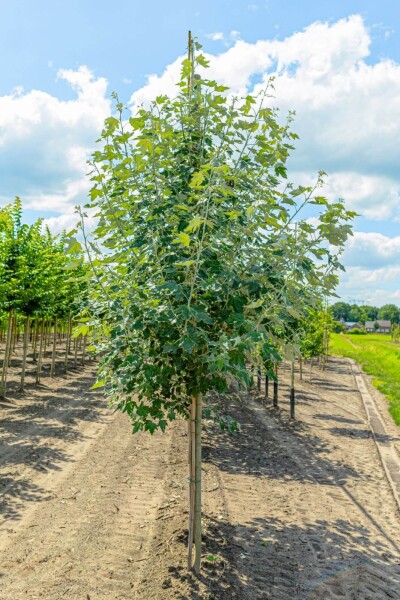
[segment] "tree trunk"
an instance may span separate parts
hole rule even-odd
[[[82,353],[81,364],[83,365],[85,364],[86,350],[87,342],[87,338],[86,334],[83,338],[82,343]]]
[[[36,383],[40,383],[41,374],[42,358],[44,342],[45,342],[44,337],[45,333],[44,326],[45,328],[44,318],[41,323],[40,334],[40,342],[38,358],[37,362]]]
[[[189,488],[190,492],[189,496],[189,515],[188,538],[188,570],[192,569],[193,561],[192,557],[193,555],[194,523],[195,497],[195,457],[196,453],[195,444],[195,431],[196,409],[196,398],[193,396],[190,410],[190,414],[188,424],[188,443],[189,465]]]
[[[66,343],[65,358],[64,369],[66,373],[68,369],[68,360],[70,348],[71,331],[72,327],[72,319],[70,315],[68,319],[66,335]]]
[[[77,363],[78,347],[78,338],[75,338],[74,356],[74,367],[77,367]]]
[[[17,317],[14,315],[11,321],[11,330],[9,347],[8,356],[8,367],[11,367],[12,354],[15,349],[16,327],[17,327]]]
[[[299,362],[299,371],[300,379],[302,382],[303,376],[303,361],[302,357],[300,357]]]
[[[273,405],[274,407],[278,407],[278,385],[279,387],[278,380],[278,370],[279,368],[277,363],[276,362],[275,369],[275,378],[273,384]]]
[[[33,361],[34,363],[37,359],[37,348],[38,336],[39,326],[39,322],[37,318],[35,318],[34,328],[33,339]]]
[[[53,378],[55,375],[55,370],[56,354],[57,334],[57,324],[58,322],[56,317],[54,321],[53,343],[52,357],[51,372],[50,374]]]
[[[195,512],[194,525],[195,547],[195,553],[194,570],[197,575],[200,571],[201,563],[202,534],[201,527],[201,482],[202,478],[201,476],[202,458],[201,454],[202,412],[202,397],[200,393],[196,397],[196,410],[195,433]]]
[[[291,378],[290,399],[290,416],[293,420],[295,417],[295,398],[294,377],[294,363],[292,360],[291,365]]]
[[[3,363],[1,379],[0,386],[0,396],[5,398],[6,392],[7,370],[8,367],[9,356],[11,345],[11,334],[13,319],[13,309],[11,309],[9,313],[9,317],[8,321],[6,341]]]
[[[22,393],[24,390],[25,376],[28,347],[29,340],[30,318],[28,315],[25,320],[24,327],[23,351],[22,366],[21,372],[20,389]]]

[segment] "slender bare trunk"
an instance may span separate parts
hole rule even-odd
[[[65,358],[64,369],[66,373],[68,369],[68,360],[70,348],[71,331],[72,327],[72,320],[70,316],[69,315],[68,319],[66,335],[66,343]]]
[[[11,334],[13,319],[13,309],[11,309],[9,315],[7,330],[6,342],[3,362],[1,379],[0,386],[0,396],[5,398],[6,393],[7,371],[9,359],[9,355],[11,346]]]
[[[294,376],[294,363],[292,360],[291,365],[291,377],[290,398],[290,417],[294,419],[295,417],[295,397]]]
[[[25,377],[26,365],[28,349],[29,337],[30,322],[30,318],[28,315],[25,320],[24,327],[23,351],[22,366],[21,373],[20,388],[22,392],[24,391]]]
[[[40,383],[41,374],[42,360],[43,349],[45,341],[44,339],[45,335],[45,324],[44,320],[42,320],[40,330],[40,341],[38,358],[37,362],[36,383]]]
[[[202,448],[201,444],[202,424],[202,397],[200,393],[196,397],[196,409],[195,432],[195,512],[194,525],[195,547],[195,553],[194,570],[197,574],[200,572],[201,564],[202,535],[201,526],[201,512],[202,508],[201,503],[201,488],[202,476],[201,472],[202,462]]]
[[[78,346],[78,338],[75,338],[74,356],[74,367],[78,366],[77,365]]]
[[[302,382],[303,376],[303,361],[302,357],[300,357],[299,362],[299,371],[300,379]]]
[[[51,370],[50,374],[53,378],[55,375],[55,370],[56,354],[57,334],[57,327],[58,321],[56,317],[54,321],[53,343],[52,357]]]
[[[17,319],[15,315],[14,315],[11,321],[11,334],[9,347],[8,356],[8,367],[12,366],[11,365],[12,356],[13,352],[15,349],[15,340],[16,328],[17,322],[16,324]]]
[[[87,342],[87,338],[86,334],[83,338],[82,343],[82,353],[81,364],[83,365],[85,364],[86,350]]]
[[[37,359],[37,346],[39,330],[39,320],[35,318],[34,330],[33,341],[33,361],[35,362]]]
[[[190,415],[188,423],[188,428],[189,438],[188,442],[189,466],[189,488],[190,492],[189,507],[189,517],[188,540],[188,571],[192,568],[193,561],[192,557],[193,553],[194,523],[195,493],[195,457],[196,453],[195,446],[195,431],[196,409],[196,398],[193,396],[190,411]]]

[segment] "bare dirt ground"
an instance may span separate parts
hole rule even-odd
[[[128,417],[110,412],[97,390],[89,392],[94,367],[77,369],[66,378],[44,379],[41,386],[0,405],[0,584],[0,600],[38,599],[58,600],[171,599],[252,599],[367,600],[400,598],[400,514],[349,363],[343,359],[330,359],[325,373],[315,368],[310,385],[308,372],[301,384],[296,376],[297,393],[296,422],[288,418],[288,373],[282,372],[279,410],[255,392],[240,401],[230,398],[221,401],[223,408],[241,422],[242,432],[233,438],[208,425],[204,434],[204,567],[200,579],[186,575],[187,497],[186,423],[177,422],[163,435],[131,435]],[[385,400],[374,391],[374,400],[383,428],[380,441],[399,449],[400,430],[388,419]]]

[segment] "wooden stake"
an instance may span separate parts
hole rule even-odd
[[[195,547],[195,553],[194,570],[197,574],[200,572],[201,564],[202,534],[201,527],[201,493],[202,475],[201,471],[202,463],[202,449],[201,445],[202,423],[202,397],[199,393],[196,398],[196,409],[195,432],[195,514],[194,525]]]
[[[42,361],[43,351],[45,331],[45,321],[43,318],[41,322],[40,333],[40,341],[38,358],[37,363],[36,379],[36,383],[40,383],[41,373]]]
[[[294,377],[294,363],[292,360],[291,365],[291,378],[290,399],[290,416],[293,420],[295,417],[295,398]]]
[[[28,315],[25,320],[24,327],[23,351],[22,367],[21,372],[20,389],[22,393],[24,390],[25,376],[28,347],[29,340],[30,318]]]
[[[57,316],[54,321],[53,343],[52,357],[51,370],[50,374],[53,378],[55,375],[55,370],[56,354],[57,334],[57,325],[58,323]]]
[[[275,369],[275,373],[276,379],[274,380],[273,391],[273,405],[274,407],[278,407],[278,366],[276,363]]]
[[[5,398],[6,392],[7,372],[9,359],[9,355],[11,346],[11,334],[13,319],[13,309],[11,309],[9,313],[5,351],[4,355],[2,371],[0,386],[0,396]]]
[[[188,570],[192,569],[193,561],[193,550],[194,528],[195,491],[195,456],[196,452],[195,445],[195,431],[196,409],[196,398],[193,396],[190,410],[190,414],[188,426],[189,436],[188,444],[189,456],[189,503],[189,517],[188,540]]]

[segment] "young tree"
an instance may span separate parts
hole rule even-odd
[[[274,355],[274,334],[290,318],[303,316],[302,290],[307,289],[308,303],[316,303],[322,292],[328,295],[338,281],[334,271],[340,267],[338,256],[351,230],[351,213],[339,202],[331,204],[317,192],[324,178],[322,173],[314,188],[286,186],[286,160],[297,136],[290,131],[290,122],[279,125],[276,111],[269,107],[269,93],[240,99],[227,96],[228,89],[204,77],[207,61],[190,38],[188,59],[184,60],[177,98],[159,96],[148,108],[140,107],[136,115],[126,118],[123,105],[117,101],[117,114],[106,119],[99,149],[93,154],[89,208],[95,209],[99,220],[89,240],[84,230],[85,242],[94,276],[90,284],[91,326],[95,331],[97,351],[102,355],[97,385],[103,385],[115,405],[131,417],[134,432],[164,430],[168,423],[179,416],[189,420],[190,489],[189,562],[190,567],[192,530],[196,549],[194,568],[199,572],[201,552],[201,449],[202,399],[212,390],[226,391],[230,380],[250,383],[246,363],[255,356]],[[318,226],[298,214],[310,202],[321,210]]]

